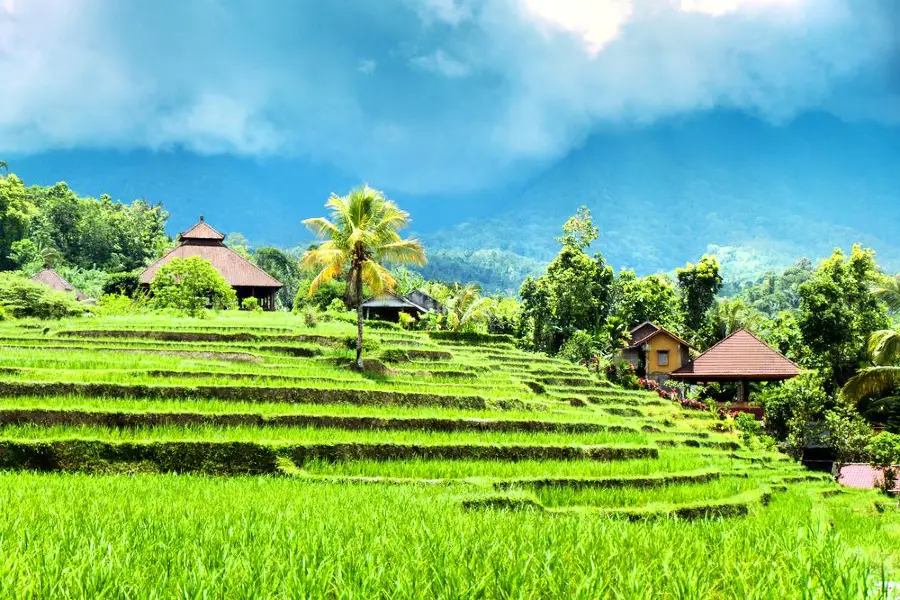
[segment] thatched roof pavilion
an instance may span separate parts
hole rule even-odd
[[[273,310],[275,306],[275,295],[283,284],[224,244],[225,235],[212,228],[201,215],[198,223],[178,236],[178,245],[172,250],[147,268],[140,276],[141,285],[150,285],[159,268],[176,258],[186,258],[198,256],[210,262],[215,269],[220,273],[228,284],[235,289],[239,302],[248,297],[255,297],[260,301],[260,305],[267,310]]]
[[[72,285],[52,268],[46,268],[31,277],[31,280],[48,286],[56,291],[74,294],[75,298],[79,301],[85,301],[89,299],[86,296]]]

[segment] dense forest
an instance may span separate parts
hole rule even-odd
[[[817,265],[804,258],[784,270],[768,272],[749,281],[725,282],[717,256],[705,255],[670,272],[643,276],[609,264],[601,253],[590,253],[600,234],[589,210],[583,207],[562,225],[555,258],[544,267],[497,251],[428,253],[429,263],[423,267],[391,267],[398,293],[421,288],[447,306],[448,315],[402,323],[407,327],[511,335],[523,349],[561,356],[584,364],[629,386],[634,378],[616,358],[632,327],[647,320],[666,327],[702,351],[741,327],[748,329],[805,369],[802,376],[783,385],[757,385],[751,397],[766,406],[770,434],[799,448],[825,431],[866,429],[868,421],[900,432],[900,377],[897,372],[900,347],[897,318],[900,307],[900,279],[880,269],[874,251],[859,246],[835,252]],[[0,269],[30,275],[49,265],[103,306],[122,306],[123,297],[135,295],[136,274],[175,243],[165,232],[168,214],[163,207],[136,200],[126,205],[103,195],[99,199],[79,196],[63,182],[49,187],[27,186],[13,174],[0,175]],[[308,314],[352,307],[345,282],[339,279],[315,286],[316,270],[302,267],[301,257],[309,248],[254,247],[243,235],[230,234],[225,243],[286,284],[277,297],[280,308]],[[480,271],[504,274],[494,293],[469,280]],[[732,391],[725,386],[707,386],[698,399],[728,400]],[[847,459],[859,454],[862,442],[842,449]],[[830,424],[817,431],[806,426],[811,422]]]

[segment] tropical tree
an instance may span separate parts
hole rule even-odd
[[[6,161],[0,161],[0,171],[1,169],[4,173],[8,173],[8,166]]]
[[[761,321],[761,314],[748,306],[743,300],[723,298],[717,301],[710,310],[709,329],[705,342],[709,345],[716,343],[740,329],[752,329]]]
[[[482,297],[479,289],[476,285],[470,284],[463,286],[456,284],[453,295],[447,303],[447,327],[452,331],[473,331],[482,325],[486,324],[490,316],[491,305],[488,298]]]
[[[323,242],[303,255],[302,267],[320,270],[310,285],[308,295],[312,296],[320,286],[346,273],[348,297],[357,311],[356,367],[363,369],[363,318],[361,308],[364,285],[374,294],[395,289],[396,282],[382,262],[424,266],[426,260],[423,248],[418,240],[401,238],[398,232],[410,224],[410,216],[378,190],[364,185],[353,190],[345,196],[332,195],[325,205],[331,212],[330,219],[322,217],[304,220],[304,224]]]
[[[896,328],[874,331],[869,338],[868,350],[874,366],[863,369],[848,381],[842,390],[843,397],[855,403],[874,396],[889,396],[878,401],[876,408],[885,408],[889,405],[900,403],[900,397],[892,393],[900,388],[900,329]],[[877,282],[873,291],[874,295],[885,303],[893,314],[900,314],[900,275]]]

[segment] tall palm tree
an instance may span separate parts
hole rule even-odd
[[[863,369],[846,383],[842,391],[843,397],[857,403],[868,397],[887,394],[900,387],[900,329],[895,328],[877,331],[871,334],[869,341],[869,350],[874,366]],[[886,304],[890,313],[900,314],[900,275],[893,277],[886,277],[875,286],[873,293]]]
[[[721,340],[740,329],[751,329],[759,323],[760,317],[759,312],[755,310],[739,299],[721,299],[714,305],[712,317],[713,329],[714,342]]]
[[[409,226],[410,216],[378,190],[363,184],[343,197],[332,194],[325,206],[331,211],[330,219],[324,217],[308,219],[303,222],[317,237],[325,241],[305,253],[302,258],[302,267],[321,269],[310,285],[309,293],[311,297],[321,285],[346,273],[348,284],[348,296],[354,303],[357,313],[356,367],[363,369],[363,319],[361,307],[364,285],[375,295],[394,289],[396,282],[381,262],[405,264],[424,265],[427,260],[419,240],[402,238],[397,232]]]

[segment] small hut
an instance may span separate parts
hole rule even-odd
[[[671,373],[671,378],[691,383],[734,382],[738,384],[738,403],[747,403],[749,395],[749,381],[780,381],[796,377],[799,373],[799,367],[794,363],[745,329],[740,329],[728,336],[686,365]]]
[[[398,322],[402,313],[417,317],[429,311],[427,309],[413,302],[406,297],[401,296],[388,292],[383,293],[366,299],[361,305],[364,319],[375,319],[394,322]]]
[[[224,244],[225,235],[212,228],[201,215],[198,223],[178,236],[178,245],[172,250],[147,268],[140,276],[140,281],[143,286],[149,286],[159,268],[176,258],[186,258],[198,256],[208,261],[222,275],[225,280],[235,291],[239,302],[251,296],[258,299],[261,307],[267,310],[275,310],[275,294],[283,284]]]
[[[46,268],[31,277],[31,280],[48,286],[56,291],[74,294],[76,300],[83,302],[89,300],[86,296],[72,285],[52,268]]]
[[[670,378],[672,372],[677,370],[689,362],[692,346],[671,332],[651,322],[644,322],[632,328],[629,333],[626,347],[619,353],[618,358],[625,360],[633,366],[640,377],[651,379],[662,385]]]

